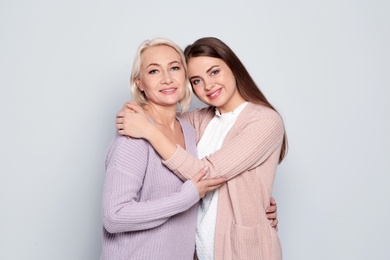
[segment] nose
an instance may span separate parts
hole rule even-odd
[[[163,73],[162,83],[169,84],[173,82],[172,76],[170,72],[168,71],[167,71]]]
[[[204,87],[206,91],[210,91],[214,86],[215,85],[214,81],[208,80],[210,81],[205,82],[205,83]]]

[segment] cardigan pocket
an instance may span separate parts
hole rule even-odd
[[[242,226],[232,223],[231,230],[231,237],[232,259],[237,260],[241,259],[246,260],[268,260],[272,259],[271,253],[272,247],[272,236],[268,227],[265,228],[264,226],[260,224],[252,227],[248,227]]]

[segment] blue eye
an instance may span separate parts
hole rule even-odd
[[[211,73],[211,75],[217,75],[219,72],[219,70],[213,70]]]
[[[179,66],[175,66],[170,69],[175,71],[177,70],[180,70],[180,67]]]
[[[196,79],[192,80],[192,85],[197,85],[202,81],[199,79]]]
[[[149,70],[149,74],[155,74],[159,71],[155,69],[154,69],[150,71]]]

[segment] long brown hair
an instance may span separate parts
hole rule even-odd
[[[203,56],[217,58],[223,60],[231,70],[236,80],[237,89],[240,94],[245,100],[256,104],[260,104],[272,109],[277,112],[277,111],[270,103],[258,87],[248,72],[243,64],[232,50],[223,42],[217,38],[213,37],[206,37],[197,40],[192,44],[186,47],[184,52],[187,63],[191,58]],[[287,153],[287,138],[285,131],[281,151],[279,158],[279,163],[281,163]]]

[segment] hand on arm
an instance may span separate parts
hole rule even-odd
[[[128,112],[130,110],[129,105],[137,105],[135,101],[129,101],[125,103],[124,103],[121,108],[119,112],[116,115],[116,128],[119,129],[117,130],[122,129],[122,121],[121,121],[127,111]]]
[[[126,103],[116,115],[116,127],[120,135],[124,135],[129,136],[135,138],[145,138],[146,131],[153,126],[147,118],[145,113],[141,107],[135,104]]]
[[[120,135],[124,135],[129,136],[135,138],[143,138],[149,141],[151,144],[164,160],[170,158],[175,152],[177,148],[175,144],[174,144],[160,132],[156,126],[149,121],[144,111],[140,106],[133,104],[126,103],[127,109],[122,108],[122,110],[117,113],[116,122],[116,127]]]
[[[212,191],[222,186],[226,181],[226,179],[224,178],[206,179],[202,179],[206,174],[209,168],[205,167],[204,167],[195,175],[194,176],[191,180],[199,192],[199,197],[202,198],[206,195],[207,192]]]

